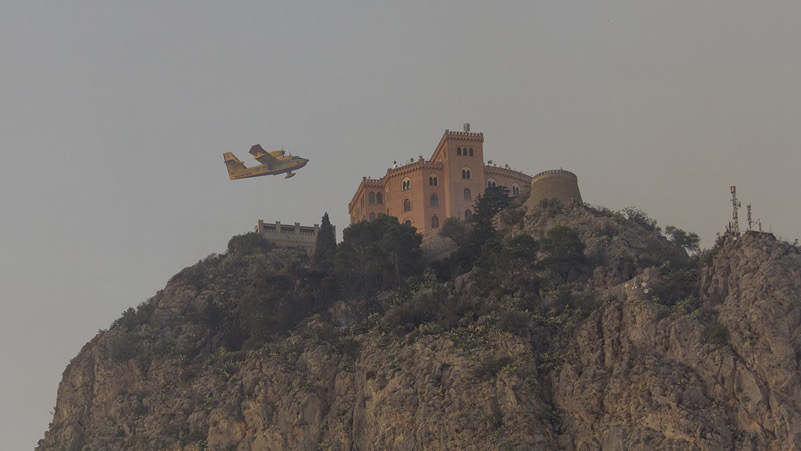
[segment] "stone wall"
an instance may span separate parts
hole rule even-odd
[[[259,220],[254,230],[257,233],[261,234],[266,240],[279,247],[304,247],[309,255],[313,253],[320,227],[317,223],[313,227],[303,226],[296,222],[292,225],[286,225],[277,220],[275,223],[266,223],[262,220]]]
[[[557,170],[551,170],[542,172],[532,177],[531,182],[531,193],[529,199],[525,205],[529,208],[538,206],[543,199],[556,199],[563,203],[569,203],[573,198],[582,201],[576,175],[571,172],[560,169]]]

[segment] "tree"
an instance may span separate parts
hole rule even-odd
[[[511,277],[514,278],[519,274],[526,271],[535,264],[538,250],[539,250],[539,244],[531,235],[521,234],[510,239],[503,248],[501,252],[501,260],[505,268],[511,272]]]
[[[508,205],[511,199],[508,194],[509,190],[507,187],[498,185],[499,186],[488,187],[483,194],[478,196],[474,205],[475,211],[475,215],[470,219],[475,221],[486,219],[492,219],[493,216]]]
[[[471,227],[464,244],[457,251],[454,255],[454,262],[464,270],[469,270],[480,256],[485,243],[497,236],[493,224],[493,217],[500,211],[508,205],[511,199],[508,194],[508,188],[501,186],[494,186],[486,189],[483,195],[479,195],[474,204],[474,213],[468,221]]]
[[[629,206],[622,210],[623,215],[629,220],[633,222],[638,224],[644,228],[649,231],[658,231],[657,221],[651,218],[642,210],[637,207]]]
[[[557,225],[548,231],[545,236],[540,241],[540,249],[547,255],[543,262],[546,267],[550,267],[567,281],[574,267],[581,265],[584,261],[584,253],[585,245],[580,239],[578,235],[572,228],[561,225]]]
[[[327,272],[330,272],[333,268],[333,261],[336,248],[336,242],[334,229],[330,222],[327,211],[323,216],[316,240],[314,253],[312,259],[312,266],[316,269]]]
[[[334,260],[334,272],[340,282],[353,289],[379,290],[400,285],[408,277],[419,273],[422,268],[422,254],[420,248],[422,237],[416,233],[416,228],[398,222],[397,218],[380,214],[375,220],[359,222],[350,226],[343,231],[343,240],[337,247]]]
[[[687,232],[673,226],[665,226],[665,232],[668,236],[671,242],[686,249],[688,252],[697,252],[701,249],[699,245],[700,239],[696,233]]]
[[[464,222],[454,217],[446,219],[443,223],[442,227],[440,230],[440,234],[449,238],[455,242],[457,246],[462,246],[465,242],[467,234],[467,229]]]
[[[480,285],[501,288],[513,292],[520,288],[521,284],[530,282],[530,276],[536,267],[537,253],[539,249],[539,244],[531,235],[521,234],[503,242],[497,237],[487,240],[482,249],[481,255],[474,266],[477,270],[476,275]]]

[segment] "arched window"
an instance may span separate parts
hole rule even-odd
[[[411,219],[407,219],[404,223],[406,225],[410,227],[412,226],[412,223]]]
[[[433,216],[431,219],[431,228],[439,228],[439,220],[437,216]]]
[[[376,219],[376,217],[375,213],[370,213],[370,219],[371,221]]]
[[[369,204],[374,204],[376,200],[375,192],[371,192],[373,191],[369,192]]]
[[[457,147],[457,155],[461,156],[462,155],[462,151],[461,147]]]
[[[383,195],[381,192],[377,192],[376,195],[376,203],[379,204],[383,204]]]
[[[432,186],[437,186],[438,184],[438,180],[436,176],[434,175],[430,175],[429,178],[429,185]]]
[[[487,180],[487,188],[493,188],[497,186],[497,181],[491,178]]]
[[[436,194],[432,194],[430,197],[430,204],[433,208],[434,207],[438,206],[438,197]]]
[[[471,191],[469,188],[465,188],[464,191],[464,200],[471,200],[472,198]]]
[[[462,179],[471,179],[471,172],[469,168],[468,167],[464,167],[461,172],[462,176]]]
[[[406,191],[411,189],[411,180],[408,178],[404,178],[402,181],[402,191]]]
[[[411,203],[409,199],[405,199],[403,202],[403,211],[406,212],[410,211],[411,209]]]
[[[473,156],[474,154],[474,150],[473,148],[469,148],[469,156]]]
[[[465,215],[465,219],[469,219],[472,215],[473,214],[471,210],[470,209],[466,209],[465,212],[464,217]]]
[[[516,196],[520,194],[520,186],[516,183],[515,182],[512,186],[512,194]]]

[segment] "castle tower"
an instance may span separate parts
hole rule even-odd
[[[531,179],[531,195],[524,205],[529,209],[540,205],[541,201],[547,199],[556,199],[565,204],[569,203],[573,199],[582,200],[577,181],[577,176],[571,172],[562,169],[545,171],[535,175]]]
[[[472,209],[476,197],[484,192],[485,184],[483,144],[484,140],[483,133],[459,132],[446,130],[431,159],[435,163],[442,163],[445,190],[444,197],[445,217],[453,217],[464,219],[473,213]]]

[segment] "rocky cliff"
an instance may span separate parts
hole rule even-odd
[[[542,254],[526,268],[480,263],[473,270],[450,280],[437,280],[429,271],[407,287],[353,299],[334,298],[291,321],[280,318],[268,324],[276,330],[259,341],[248,337],[246,300],[269,296],[257,289],[266,274],[283,274],[305,266],[304,256],[288,250],[242,249],[211,257],[177,274],[154,298],[127,313],[85,346],[64,371],[53,421],[38,449],[332,449],[789,449],[801,447],[801,256],[796,248],[760,232],[727,238],[695,260],[654,230],[615,214],[581,206],[544,206],[530,210],[506,209],[495,220],[504,242],[524,234],[542,241],[555,226],[571,227],[583,243],[583,259],[565,272],[547,266]],[[320,294],[331,286],[310,283],[286,289]]]

